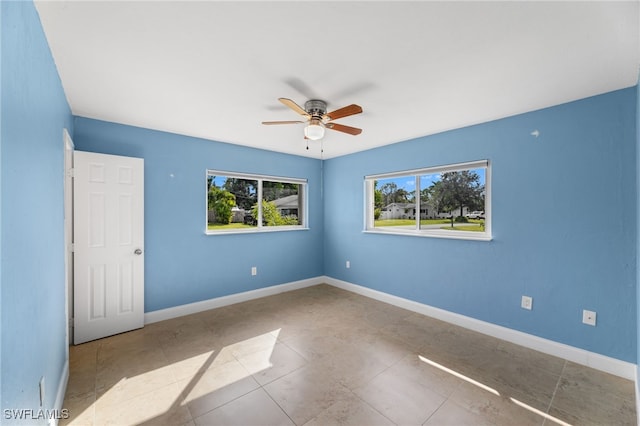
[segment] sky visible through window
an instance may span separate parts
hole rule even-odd
[[[414,176],[405,176],[403,177],[378,179],[378,187],[379,189],[381,184],[390,183],[394,183],[398,189],[403,189],[411,194],[415,189],[415,181]],[[420,185],[423,190],[430,187],[434,183],[441,179],[441,173],[434,173],[426,175],[420,175]],[[469,171],[475,172],[479,177],[479,184],[484,186],[486,177],[485,174],[486,168],[476,168]]]

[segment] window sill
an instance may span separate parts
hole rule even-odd
[[[367,229],[363,230],[363,233],[392,235],[418,237],[437,238],[452,239],[467,240],[482,241],[491,241],[492,237],[484,233],[464,231],[445,231],[435,232],[411,230],[396,230],[390,231],[377,228]]]
[[[250,229],[234,229],[219,231],[206,230],[204,235],[219,235],[242,234],[270,233],[275,232],[300,231],[306,231],[311,228],[300,226],[276,226],[274,227],[265,227]]]

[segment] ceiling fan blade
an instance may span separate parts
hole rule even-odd
[[[301,107],[293,101],[291,99],[285,98],[279,98],[278,100],[282,103],[290,108],[294,111],[306,117],[310,117],[310,115]]]
[[[362,108],[358,105],[352,104],[339,109],[332,112],[327,113],[323,118],[327,118],[331,121],[348,116],[358,114],[363,112]]]
[[[346,133],[353,135],[358,135],[362,133],[362,129],[349,126],[343,125],[336,123],[326,123],[325,127],[330,129]]]
[[[295,124],[304,123],[304,121],[263,121],[262,124],[265,125],[271,125],[290,124]]]

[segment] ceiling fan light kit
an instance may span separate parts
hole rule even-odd
[[[305,139],[316,140],[323,139],[326,128],[353,135],[357,135],[361,133],[361,129],[331,122],[334,120],[352,115],[358,114],[363,111],[361,107],[355,104],[352,104],[329,113],[327,113],[327,105],[325,101],[313,99],[306,102],[304,109],[293,101],[287,98],[279,98],[279,101],[294,111],[307,119],[307,121],[275,121],[261,122],[265,125],[306,123],[304,131]]]
[[[325,131],[325,127],[321,120],[312,119],[309,123],[304,130],[304,134],[307,139],[314,140],[318,140],[323,138]]]

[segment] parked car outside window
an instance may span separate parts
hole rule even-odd
[[[472,219],[485,219],[484,214],[484,212],[480,211],[473,211],[467,215],[467,218]]]

